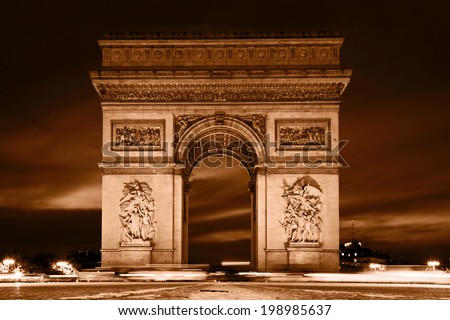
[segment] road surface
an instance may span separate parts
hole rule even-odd
[[[355,283],[316,282],[286,283],[245,282],[131,282],[108,283],[0,283],[0,300],[7,300],[23,299],[28,300],[57,300],[61,299],[78,300],[195,300],[330,300],[336,299],[341,300],[408,300],[412,299],[429,300],[450,300],[450,284],[431,284]]]

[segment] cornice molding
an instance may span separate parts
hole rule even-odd
[[[155,32],[151,33],[135,32],[119,32],[121,33],[113,32],[104,34],[103,39],[116,40],[139,39],[155,39],[170,40],[189,39],[187,40],[196,39],[196,40],[203,39],[272,39],[295,38],[328,38],[339,37],[338,33],[331,31],[321,31],[313,32],[301,31],[291,32],[269,31],[263,32],[207,32],[209,33],[201,32],[183,32],[179,33],[173,32]]]
[[[267,164],[264,166],[256,166],[255,169],[258,174],[266,175],[267,174],[330,174],[334,175],[339,174],[339,166],[334,163],[324,163],[317,167],[308,167],[308,164],[304,163],[299,163],[292,167],[287,168],[285,164],[276,164],[278,165],[271,164]]]
[[[345,88],[347,83],[342,81],[334,82],[283,83],[210,83],[206,84],[202,83],[162,83],[158,84],[138,83],[105,83],[99,82],[93,83],[103,102],[152,102],[156,103],[163,102],[240,102],[285,102],[308,101],[322,101],[339,100],[341,95]]]
[[[350,77],[353,71],[349,69],[269,69],[246,69],[239,70],[233,69],[222,69],[220,70],[146,70],[113,70],[91,71],[90,75],[93,80],[100,79],[156,79],[164,78],[185,79],[207,79],[230,78],[265,78],[269,79],[288,78],[311,78]]]
[[[174,164],[163,163],[159,166],[152,166],[148,165],[142,166],[138,163],[127,163],[124,167],[124,164],[116,165],[111,165],[111,163],[102,162],[97,165],[101,170],[102,174],[108,175],[111,174],[175,174],[179,175],[182,174],[184,168]]]

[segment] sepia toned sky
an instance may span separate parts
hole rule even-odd
[[[100,69],[101,57],[97,40],[109,32],[193,32],[278,31],[335,31],[346,37],[341,51],[342,67],[354,70],[351,82],[344,94],[340,114],[340,138],[350,141],[341,152],[349,167],[340,170],[341,238],[343,242],[351,237],[351,220],[355,221],[355,236],[365,245],[378,250],[389,251],[392,257],[422,263],[432,257],[448,263],[450,256],[450,88],[450,25],[448,21],[449,1],[417,1],[308,1],[294,0],[260,1],[231,0],[227,1],[84,1],[70,2],[48,1],[15,1],[3,0],[0,24],[0,124],[2,141],[0,151],[0,250],[60,251],[66,248],[100,248],[101,177],[97,164],[101,159],[101,111],[99,99],[89,80],[89,71]],[[229,244],[233,253],[248,240],[248,232],[241,228],[248,216],[247,194],[230,195],[238,181],[246,189],[245,172],[225,175],[196,168],[192,177],[191,212],[194,212],[191,242],[202,250],[202,239],[215,239],[216,243]],[[233,204],[210,215],[212,196],[202,200],[201,189],[211,190],[217,182],[224,190],[217,203]],[[206,229],[202,223],[227,226],[223,230]],[[245,257],[244,249],[236,258]]]

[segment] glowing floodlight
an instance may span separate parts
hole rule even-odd
[[[4,265],[8,267],[13,266],[15,264],[15,260],[13,259],[4,259],[3,261],[3,265]]]
[[[434,272],[436,270],[436,266],[437,268],[440,264],[440,262],[438,261],[428,261],[428,263],[427,264],[430,269],[431,267]]]
[[[381,266],[380,264],[376,263],[370,263],[369,266],[370,270],[375,271],[376,271],[380,270]]]
[[[56,263],[56,267],[57,266],[61,268],[67,267],[69,264],[68,262],[63,261],[59,261]]]
[[[384,271],[386,270],[386,266],[382,264],[376,263],[370,263],[369,265],[369,269],[373,271]]]
[[[16,279],[20,279],[23,275],[23,272],[19,270],[15,270],[14,273]]]

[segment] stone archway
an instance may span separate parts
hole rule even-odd
[[[243,164],[249,173],[252,197],[252,261],[255,271],[284,270],[309,270],[336,271],[339,265],[339,137],[338,133],[340,98],[350,80],[351,70],[341,69],[339,53],[344,39],[331,34],[281,33],[254,33],[250,34],[142,34],[110,35],[99,41],[102,52],[102,70],[91,73],[92,82],[101,100],[103,119],[103,157],[99,166],[102,172],[102,266],[145,266],[155,264],[180,264],[186,261],[186,193],[189,189],[189,175],[196,163],[208,155],[223,154],[234,157]]]
[[[249,191],[251,195],[251,232],[252,236],[251,247],[251,268],[256,271],[256,226],[255,197],[256,167],[264,163],[265,157],[264,137],[265,129],[264,116],[259,114],[253,114],[245,116],[237,115],[226,115],[221,112],[211,116],[193,115],[182,115],[177,117],[175,126],[176,130],[175,162],[184,167],[183,177],[184,181],[183,188],[184,207],[183,218],[183,264],[188,262],[188,221],[189,217],[188,210],[188,193],[190,189],[189,177],[194,167],[201,161],[210,156],[229,156],[236,159],[247,171],[249,175]]]
[[[253,176],[255,167],[264,163],[265,157],[264,134],[265,130],[264,115],[258,114],[253,114],[244,116],[240,115],[226,115],[223,113],[217,113],[213,116],[191,115],[183,115],[177,117],[175,128],[175,137],[180,137],[175,139],[175,162],[185,166],[186,174],[189,175],[193,167],[200,161],[207,156],[219,154],[228,155],[237,159],[247,170],[250,176]],[[252,119],[259,119],[259,122],[252,121]],[[186,125],[183,124],[187,121]]]

